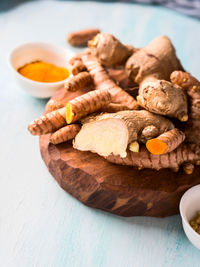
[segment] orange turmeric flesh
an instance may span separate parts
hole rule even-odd
[[[73,120],[74,116],[73,110],[72,112],[72,107],[71,103],[68,102],[66,105],[66,120],[69,125]]]
[[[150,152],[155,155],[159,155],[164,154],[167,149],[167,144],[160,140],[155,138],[155,139],[148,140],[146,144],[146,146],[149,151]]]
[[[68,69],[62,67],[58,67],[52,64],[41,61],[37,61],[25,65],[22,67],[18,69],[18,72],[25,77],[32,80],[40,82],[56,82],[64,80],[69,77],[69,73]]]

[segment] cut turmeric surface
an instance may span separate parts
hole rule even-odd
[[[94,84],[97,90],[98,89],[107,89],[111,95],[112,99],[112,102],[117,103],[119,103],[126,106],[130,109],[138,109],[138,105],[135,99],[116,84],[109,76],[104,69],[95,56],[88,54],[87,55],[83,55],[82,58],[84,64],[87,68],[93,79]]]
[[[32,80],[40,82],[56,82],[64,80],[69,77],[69,73],[68,69],[61,67],[56,66],[52,64],[41,61],[37,61],[35,62],[29,63],[18,69],[18,72],[25,77]]]
[[[156,138],[148,140],[146,144],[146,146],[149,151],[150,152],[155,155],[160,155],[166,153],[168,153],[176,149],[185,139],[185,135],[183,132],[176,128],[173,129],[162,134]]]
[[[97,111],[100,110],[105,107],[111,102],[111,98],[110,93],[106,90],[101,89],[103,90],[95,90],[87,93],[83,95],[77,97],[73,99],[66,104],[66,120],[68,124],[69,124],[78,120],[89,114]]]
[[[81,126],[77,124],[72,124],[61,128],[52,134],[50,138],[50,142],[54,144],[59,144],[67,141],[72,139],[77,135],[81,128]]]
[[[74,147],[79,150],[84,151],[91,151],[97,153],[102,156],[107,156],[113,153],[115,155],[119,155],[122,157],[126,157],[126,151],[129,144],[135,141],[140,141],[142,129],[148,126],[153,125],[156,127],[159,134],[171,129],[175,126],[167,119],[158,115],[149,112],[144,110],[136,111],[128,110],[130,111],[122,111],[115,113],[109,113],[96,116],[91,116],[85,119],[85,123],[76,137],[74,143]]]

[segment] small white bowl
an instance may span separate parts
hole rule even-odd
[[[25,64],[33,62],[38,60],[53,64],[60,67],[65,67],[69,69],[70,67],[67,62],[73,55],[71,51],[57,45],[52,44],[48,43],[39,43],[33,42],[35,43],[27,43],[19,46],[14,49],[11,53],[9,58],[9,62],[14,74],[17,81],[23,89],[31,95],[35,97],[42,98],[46,98],[50,97],[54,94],[57,89],[61,88],[64,84],[65,80],[57,82],[39,82],[28,79],[21,75],[17,70],[19,68],[25,65]]]
[[[200,235],[196,232],[193,229],[188,222],[196,215],[197,211],[200,211],[200,184],[198,185],[193,187],[187,191],[185,193],[182,197],[180,203],[180,213],[182,218],[182,222],[184,230],[188,238],[194,246],[200,249]]]

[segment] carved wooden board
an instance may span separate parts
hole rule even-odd
[[[49,135],[40,136],[40,146],[42,157],[50,172],[62,188],[79,200],[88,206],[99,209],[122,216],[146,216],[163,217],[173,215],[179,213],[179,202],[181,197],[186,190],[195,185],[200,183],[200,167],[197,167],[192,175],[186,175],[181,169],[177,174],[167,169],[159,171],[146,169],[139,171],[133,167],[115,165],[106,161],[105,159],[91,152],[83,152],[73,149],[71,142],[64,143],[59,145],[54,145],[49,143]],[[63,103],[87,91],[83,90],[79,92],[66,94],[63,88],[55,94],[53,98],[62,101]]]

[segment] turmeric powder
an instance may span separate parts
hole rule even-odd
[[[18,69],[18,72],[25,77],[32,80],[40,82],[56,82],[64,80],[69,77],[69,73],[68,69],[62,67],[58,67],[52,64],[41,61],[34,61],[36,62],[29,63]]]

